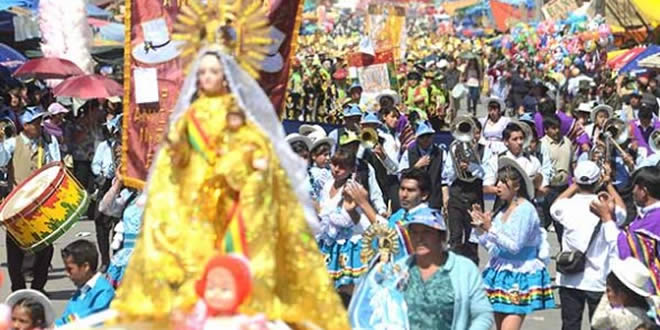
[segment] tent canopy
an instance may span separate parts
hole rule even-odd
[[[626,64],[622,66],[619,72],[635,72],[644,71],[645,69],[639,66],[639,62],[649,57],[660,53],[660,46],[656,45],[651,45],[641,52],[636,56],[630,60]]]

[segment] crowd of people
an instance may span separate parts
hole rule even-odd
[[[102,102],[96,100],[84,101],[52,97],[52,90],[39,80],[23,82],[15,81],[4,86],[2,94],[0,158],[2,178],[2,198],[48,163],[60,162],[71,171],[90,196],[92,201],[82,219],[93,220],[96,230],[96,242],[81,240],[72,243],[61,251],[63,262],[67,273],[77,290],[68,305],[64,315],[54,317],[51,305],[42,303],[51,295],[44,289],[52,267],[54,250],[51,243],[34,253],[28,253],[8,234],[6,235],[7,257],[7,267],[12,294],[8,299],[13,308],[12,316],[13,328],[20,329],[48,328],[54,324],[59,326],[108,308],[124,271],[139,230],[143,204],[139,202],[139,190],[124,187],[119,169],[121,146],[121,99],[111,98]],[[26,277],[31,284],[28,290],[26,283]]]
[[[338,128],[327,133],[320,125],[305,125],[287,137],[294,151],[309,162],[309,190],[319,215],[320,231],[316,238],[326,258],[327,269],[346,305],[370,302],[360,292],[362,283],[376,268],[373,261],[363,259],[369,228],[383,223],[397,232],[399,250],[392,253],[391,263],[409,259],[410,282],[402,294],[411,328],[463,328],[459,323],[486,329],[492,325],[491,312],[498,329],[518,329],[531,312],[556,307],[555,299],[560,298],[563,329],[580,329],[586,304],[593,328],[637,329],[653,328],[653,321],[644,313],[653,309],[647,298],[657,294],[655,209],[659,192],[657,150],[660,140],[658,117],[658,76],[651,71],[637,76],[614,75],[605,62],[590,69],[580,64],[567,67],[562,85],[533,63],[491,54],[491,62],[477,51],[475,60],[438,53],[438,61],[409,60],[401,66],[409,92],[382,91],[374,100],[363,100],[360,85],[347,79],[342,65],[333,67],[333,61],[308,55],[296,70],[327,70],[346,97],[339,105]],[[467,274],[479,265],[478,245],[488,251],[488,260],[480,278],[469,281],[453,279],[451,267],[469,263]],[[550,264],[549,232],[555,232],[562,252],[556,256],[558,275],[554,282],[547,271]],[[441,91],[441,110],[429,101],[435,87]],[[446,145],[437,143],[437,135],[452,133],[455,142]],[[425,301],[419,301],[415,278],[426,287]],[[486,117],[475,117],[479,103],[487,109]],[[473,301],[464,311],[458,304],[464,298]],[[464,84],[465,93],[454,93],[455,84]],[[313,74],[303,74],[302,84],[313,81]],[[289,108],[297,114],[323,113]],[[558,297],[554,297],[552,285],[558,286]],[[622,302],[616,294],[629,295]],[[484,205],[494,203],[489,212]]]

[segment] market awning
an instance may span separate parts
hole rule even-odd
[[[660,53],[660,46],[656,45],[652,45],[648,47],[643,51],[629,61],[619,69],[619,72],[634,72],[645,71],[645,69],[640,67],[639,64],[640,61],[656,54]]]
[[[655,69],[660,69],[660,54],[655,54],[644,59],[639,62],[639,66],[644,68]]]
[[[646,49],[645,47],[637,47],[630,49],[624,53],[608,61],[607,65],[608,64],[613,70],[617,71],[625,65],[632,60]]]
[[[19,67],[24,64],[27,59],[24,55],[12,48],[4,44],[0,43],[0,65],[8,69],[12,73]]]

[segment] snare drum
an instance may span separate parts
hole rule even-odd
[[[65,168],[60,162],[54,162],[43,167],[34,173],[12,191],[0,206],[0,220],[12,237],[23,250],[35,252],[52,243],[64,234],[78,219],[86,211],[89,204],[89,197],[85,190]]]

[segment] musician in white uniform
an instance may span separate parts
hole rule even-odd
[[[551,165],[549,169],[542,168],[541,163],[537,157],[530,155],[524,151],[524,141],[527,137],[525,132],[520,123],[512,122],[507,125],[502,134],[504,143],[507,149],[503,152],[499,153],[497,157],[491,157],[487,166],[486,173],[483,184],[484,193],[495,194],[497,189],[495,187],[498,162],[499,157],[506,156],[514,159],[529,176],[532,179],[537,190],[548,185],[549,179],[554,175]]]
[[[46,113],[41,107],[27,107],[19,119],[23,127],[23,131],[15,137],[4,139],[4,132],[0,132],[3,141],[0,145],[0,166],[7,166],[9,174],[9,183],[12,189],[20,184],[41,167],[51,162],[61,160],[59,145],[57,139],[45,132],[42,128],[42,120]],[[14,291],[26,288],[25,278],[22,273],[23,262],[25,253],[7,233],[6,238],[8,271],[11,283],[11,290]],[[35,258],[33,270],[33,280],[31,284],[31,288],[45,293],[44,289],[47,279],[48,271],[53,254],[53,246],[49,245],[35,254]]]

